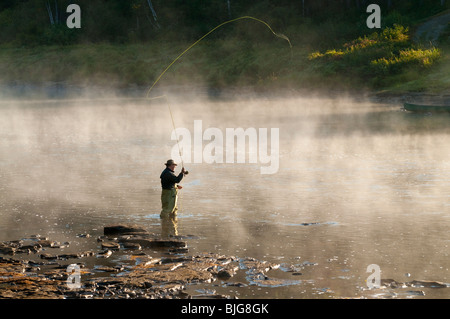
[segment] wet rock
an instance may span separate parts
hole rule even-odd
[[[0,291],[0,297],[3,298],[26,299],[30,298],[35,299],[43,298],[48,299],[54,299],[63,298],[63,295],[58,287],[59,281],[51,280],[47,278],[39,277],[14,277],[6,279],[1,279],[0,281],[2,288]]]
[[[100,252],[95,256],[98,258],[108,258],[112,255],[112,251],[110,250],[107,250]]]
[[[118,272],[124,269],[122,268],[124,267],[118,266],[114,267],[106,266],[99,266],[95,268],[96,271],[109,272]]]
[[[278,269],[280,266],[280,264],[270,263],[266,261],[259,261],[253,258],[249,258],[247,257],[246,259],[242,259],[240,263],[243,268],[248,270],[266,272],[272,269]]]
[[[36,243],[42,247],[47,247],[47,248],[59,246],[60,244],[60,243],[46,239],[39,239]]]
[[[170,253],[177,254],[184,254],[189,252],[189,249],[187,248],[170,248],[169,251]]]
[[[155,285],[158,283],[179,283],[206,282],[211,282],[213,279],[213,275],[205,269],[198,269],[196,262],[192,261],[190,262],[179,262],[160,264],[155,263],[145,264],[139,264],[131,271],[126,276],[129,284],[143,286],[145,282],[151,282]]]
[[[318,263],[307,261],[305,261],[300,265],[305,266],[314,266],[318,265]]]
[[[86,251],[78,253],[77,254],[79,258],[88,257],[94,256],[97,254],[93,251]]]
[[[239,287],[247,287],[248,285],[244,283],[240,282],[228,282],[227,281],[226,286]]]
[[[159,248],[168,247],[185,248],[187,245],[187,243],[183,241],[173,240],[154,239],[134,238],[128,238],[130,239],[125,239],[119,240],[120,243],[125,245],[131,243],[138,244],[143,248]]]
[[[68,277],[68,273],[67,273],[65,268],[61,269],[55,269],[48,271],[44,272],[45,277],[54,280],[60,280],[62,281],[67,279]]]
[[[97,238],[97,242],[102,242],[107,239],[107,236],[101,235],[103,236],[98,236]]]
[[[229,259],[225,259],[219,260],[218,258],[218,263],[220,264],[220,268],[221,268],[217,273],[216,275],[218,278],[226,280],[232,277],[236,274],[239,269],[238,265],[231,264],[231,260],[230,262]]]
[[[23,262],[18,260],[7,258],[0,257],[0,276],[3,277],[13,276],[17,275],[18,276],[22,276],[22,275],[25,270],[27,265]]]
[[[112,225],[106,226],[104,228],[104,235],[106,236],[117,235],[134,234],[138,234],[140,235],[145,234],[149,234],[149,232],[144,228],[136,225],[124,224],[120,224],[116,225]]]
[[[39,244],[30,244],[26,245],[22,245],[18,250],[19,252],[26,253],[35,253],[39,252],[42,248],[43,247]]]
[[[68,254],[62,254],[58,255],[58,259],[62,259],[65,260],[70,259],[74,259],[81,258],[82,255],[78,253],[70,253]]]
[[[120,244],[115,242],[102,242],[101,245],[102,249],[119,250],[120,248]]]
[[[58,258],[58,256],[53,255],[46,253],[42,253],[40,256],[41,259],[52,260],[54,260]]]
[[[10,255],[14,255],[16,253],[17,249],[16,247],[13,247],[9,245],[2,243],[0,245],[0,253]]]
[[[145,281],[143,284],[144,288],[145,288],[149,289],[147,288],[151,288],[153,287],[153,283],[149,281]]]
[[[425,296],[425,292],[423,291],[406,291],[406,293],[410,295],[421,296]]]
[[[33,240],[46,240],[49,238],[45,237],[44,237],[39,234],[33,234],[32,236],[31,234],[29,238]]]
[[[181,262],[192,261],[193,259],[193,257],[165,257],[161,258],[161,264],[172,263],[177,263]]]
[[[187,235],[169,235],[169,238],[178,240],[191,239],[197,239],[201,238],[195,235],[189,234]]]
[[[241,258],[213,253],[206,253],[187,257],[187,242],[180,240],[190,236],[179,236],[162,239],[144,230],[137,235],[135,228],[116,224],[115,234],[92,239],[92,244],[101,249],[92,251],[51,254],[45,252],[38,255],[42,260],[38,262],[16,260],[0,256],[0,298],[26,298],[30,297],[45,298],[141,298],[147,299],[204,297],[209,298],[226,298],[230,297],[212,293],[201,296],[192,296],[183,291],[186,285],[206,283],[219,279],[237,287],[244,287],[246,283],[232,283],[228,280],[237,274],[242,268],[246,273],[249,284],[273,287],[294,282],[268,277],[265,273],[277,268],[281,265],[247,257]],[[148,248],[166,248],[163,252],[180,253],[166,257],[153,257],[144,252],[134,252],[126,257],[128,251],[124,250],[115,253],[125,255],[105,264],[93,265],[93,272],[89,272],[84,265],[80,265],[82,278],[82,287],[74,290],[67,287],[66,280],[68,278],[67,267],[70,262],[62,262],[64,260],[95,256],[99,258],[108,258],[113,252],[122,247],[131,249]],[[0,243],[5,250],[15,249],[15,253],[36,251],[42,249],[56,249],[61,248],[60,244],[42,236],[37,235],[30,239]],[[125,260],[126,265],[117,265],[117,260]],[[30,278],[26,281],[16,281],[17,278]],[[18,282],[20,289],[14,290]],[[40,283],[45,288],[39,290]],[[93,260],[85,261],[90,264]],[[106,233],[111,234],[108,229]]]
[[[230,269],[222,269],[217,273],[217,277],[221,279],[228,279],[234,276],[236,272],[234,270]]]
[[[122,244],[125,249],[129,249],[140,250],[142,249],[141,245],[138,243],[127,242],[123,242]]]
[[[406,284],[412,287],[416,287],[435,288],[445,288],[450,287],[450,285],[445,283],[436,281],[419,280],[415,280]]]
[[[218,294],[210,294],[212,295],[206,294],[208,295],[198,295],[192,296],[196,299],[234,299],[228,295]]]

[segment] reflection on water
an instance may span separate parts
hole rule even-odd
[[[12,102],[0,104],[0,240],[11,240],[38,233],[62,241],[77,241],[76,234],[88,232],[101,234],[103,226],[117,222],[138,224],[164,236],[193,234],[197,236],[189,242],[190,253],[210,251],[242,257],[249,256],[300,269],[296,278],[289,272],[278,271],[285,284],[266,287],[262,284],[240,288],[225,286],[225,290],[235,290],[240,297],[304,298],[357,297],[364,293],[367,265],[380,265],[383,277],[405,282],[407,272],[413,279],[449,282],[450,150],[448,146],[450,117],[446,115],[417,115],[401,112],[399,106],[377,105],[345,99],[292,99],[249,99],[237,101],[170,101],[177,126],[193,130],[194,120],[202,120],[204,128],[280,128],[280,168],[275,175],[260,175],[260,163],[224,164],[195,163],[187,165],[190,173],[183,181],[177,220],[160,220],[160,173],[175,144],[170,138],[172,129],[170,116],[164,103],[141,101],[108,101],[79,103],[72,101],[21,104]],[[450,296],[447,289],[426,291],[428,298]]]
[[[167,217],[161,217],[161,238],[166,239],[171,237],[178,236],[178,219],[176,216],[170,217],[171,216]]]

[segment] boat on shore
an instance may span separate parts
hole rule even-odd
[[[432,105],[422,104],[404,103],[404,109],[411,112],[420,113],[450,113],[450,105]]]

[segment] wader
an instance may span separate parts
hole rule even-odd
[[[175,184],[174,188],[170,189],[162,189],[161,197],[162,209],[160,216],[162,218],[171,217],[176,216],[178,208],[177,207],[177,185]]]

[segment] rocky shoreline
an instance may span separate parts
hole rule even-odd
[[[76,237],[94,242],[97,249],[77,252],[63,252],[72,244],[68,242],[61,243],[39,235],[34,235],[18,240],[0,242],[0,299],[191,299],[195,298],[222,299],[236,299],[238,295],[216,293],[214,289],[204,289],[205,285],[218,281],[217,286],[240,289],[251,286],[266,287],[278,287],[301,284],[301,280],[294,280],[310,267],[316,267],[317,263],[307,262],[290,265],[273,263],[249,257],[228,256],[215,253],[205,253],[190,255],[187,241],[195,236],[173,236],[162,238],[138,226],[130,225],[112,225],[104,228],[104,235],[95,238],[85,234],[80,234]],[[381,279],[381,288],[371,292],[375,298],[390,298],[405,294],[407,298],[425,296],[423,289],[450,288],[449,284],[436,281],[414,280],[407,282],[399,282],[392,279]],[[367,288],[359,287],[362,298]],[[107,264],[114,256],[123,262],[114,260]],[[79,273],[72,272],[75,267]],[[280,272],[286,276],[279,276]]]
[[[157,299],[163,298],[184,299],[196,297],[185,292],[186,286],[229,279],[242,269],[246,271],[248,280],[254,282],[263,281],[269,285],[282,284],[282,280],[271,279],[266,275],[270,270],[277,269],[280,265],[254,259],[249,257],[241,258],[210,253],[188,256],[189,249],[185,240],[194,236],[176,236],[166,239],[162,239],[140,227],[127,225],[112,225],[104,228],[104,235],[96,238],[98,250],[73,253],[55,253],[71,244],[67,242],[60,243],[39,235],[35,235],[19,240],[0,242],[0,277],[0,298],[22,299],[101,298],[134,298]],[[89,269],[83,259],[103,260],[119,252],[125,253],[130,264],[109,266],[99,264]],[[72,283],[73,273],[67,272],[70,265],[79,267],[80,286],[74,289]],[[148,249],[159,249],[167,257],[153,257],[148,254]],[[206,293],[203,297],[214,298],[234,298],[234,296]],[[247,283],[229,283],[234,286],[246,286]],[[81,234],[77,237],[90,238],[88,234]]]

